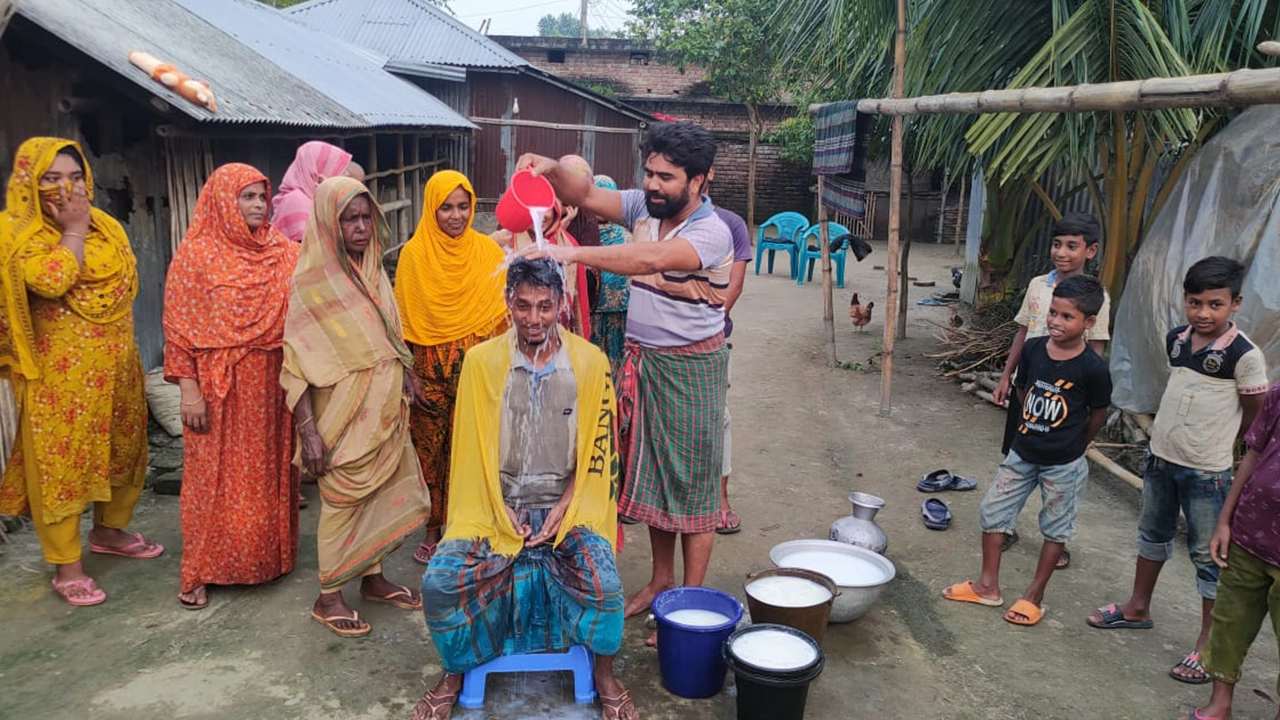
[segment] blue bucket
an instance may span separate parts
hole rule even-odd
[[[683,698],[705,698],[718,694],[723,687],[727,670],[722,651],[723,643],[735,629],[743,614],[742,606],[735,598],[721,591],[702,587],[681,587],[668,590],[655,597],[651,606],[657,625],[657,639],[660,672],[663,686],[672,693]],[[670,615],[680,610],[700,610],[714,612],[729,618],[727,622],[714,625],[694,626],[671,621]]]

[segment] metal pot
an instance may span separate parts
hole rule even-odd
[[[853,492],[847,497],[853,506],[852,515],[837,519],[831,526],[829,536],[831,540],[863,547],[877,554],[883,554],[887,547],[888,541],[887,535],[883,529],[874,519],[875,515],[886,504],[882,498],[862,492]]]
[[[828,622],[838,623],[853,621],[865,615],[878,601],[884,588],[896,575],[896,569],[892,562],[883,556],[861,547],[833,541],[816,539],[786,541],[773,547],[770,552],[770,559],[777,568],[794,566],[786,561],[789,556],[802,552],[818,552],[850,555],[870,564],[881,570],[881,577],[874,582],[858,585],[845,585],[835,582],[841,593],[834,599]],[[820,573],[820,569],[805,567],[809,569]]]

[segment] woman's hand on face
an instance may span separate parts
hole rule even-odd
[[[56,202],[50,201],[45,204],[46,212],[63,231],[76,234],[84,235],[89,229],[91,215],[91,207],[84,187],[74,186],[69,195],[64,185],[59,185],[59,197]]]
[[[304,470],[313,477],[320,477],[328,471],[327,451],[322,438],[314,426],[314,422],[310,422],[300,428],[301,455]]]
[[[203,397],[197,396],[189,401],[184,396],[180,402],[180,413],[182,424],[197,433],[204,433],[209,429],[208,418],[208,407],[207,402]]]

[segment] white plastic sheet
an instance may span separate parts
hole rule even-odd
[[[1236,258],[1248,266],[1237,324],[1265,353],[1271,382],[1280,377],[1280,241],[1280,106],[1258,106],[1241,114],[1191,158],[1164,208],[1155,219],[1131,267],[1112,332],[1111,361],[1114,405],[1133,412],[1155,413],[1169,374],[1164,338],[1170,328],[1186,323],[1181,282],[1188,267],[1210,254]]]

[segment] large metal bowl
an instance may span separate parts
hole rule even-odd
[[[834,541],[813,539],[787,541],[772,547],[769,558],[776,567],[792,567],[785,561],[788,556],[801,552],[816,551],[850,555],[871,563],[883,571],[883,579],[873,584],[861,585],[838,585],[841,593],[835,598],[829,617],[829,622],[836,623],[850,622],[863,616],[877,603],[885,586],[896,577],[896,569],[892,562],[883,556],[860,547]]]

